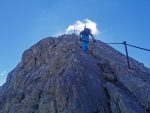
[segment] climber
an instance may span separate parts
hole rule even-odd
[[[82,41],[82,49],[86,54],[88,51],[89,39],[89,35],[93,38],[93,42],[97,42],[96,41],[94,37],[91,33],[91,31],[88,27],[87,29],[85,25],[85,27],[84,30],[80,32],[80,41]]]

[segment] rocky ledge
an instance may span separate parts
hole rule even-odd
[[[94,44],[91,40],[88,54],[82,52],[81,47],[81,43],[77,35],[63,35],[56,38],[50,37],[44,39],[40,41],[24,52],[22,56],[21,62],[17,65],[15,69],[11,71],[8,75],[6,83],[0,87],[0,113],[150,113],[150,70],[140,63],[132,58],[130,58],[130,63],[132,68],[130,71],[127,66],[126,56],[114,49],[108,45],[98,40]]]

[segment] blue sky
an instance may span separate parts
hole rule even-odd
[[[59,34],[64,33],[67,27],[71,24],[78,20],[90,19],[96,22],[98,29],[102,32],[96,37],[105,42],[122,42],[125,40],[129,43],[135,45],[143,47],[150,49],[150,14],[150,0],[0,0],[0,52],[1,52],[0,59],[0,85],[4,83],[8,72],[9,72],[19,63],[22,54],[24,50],[25,50],[43,38],[50,36],[55,36]],[[145,52],[133,48],[129,48],[129,56],[133,57],[139,61],[144,63],[148,67],[150,67],[150,62],[148,58],[150,58],[150,52]],[[123,46],[113,46],[117,49],[124,52]]]

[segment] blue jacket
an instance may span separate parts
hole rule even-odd
[[[94,40],[94,36],[91,34],[91,30],[89,28],[85,28],[84,30],[80,32],[80,40],[84,42],[87,42],[88,44],[89,40],[89,35],[91,35]]]

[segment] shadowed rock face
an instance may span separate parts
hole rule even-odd
[[[49,37],[40,41],[27,50],[23,53],[21,61],[14,70],[9,73],[6,83],[0,87],[0,113],[150,113],[150,70],[144,66],[140,63],[131,58],[130,57],[130,62],[133,69],[128,70],[125,56],[109,46],[100,41],[95,42],[97,43],[90,42],[90,50],[88,54],[83,53],[81,49],[81,44],[78,36],[74,35],[63,35],[57,38]]]

